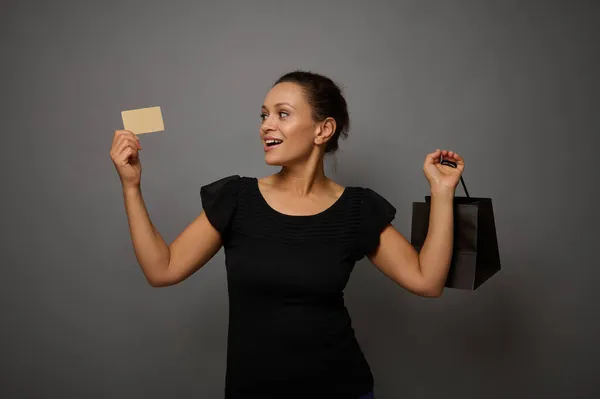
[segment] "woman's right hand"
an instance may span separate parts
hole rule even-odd
[[[140,142],[136,135],[130,131],[126,130],[116,130],[114,135],[110,152],[110,156],[119,175],[123,188],[136,188],[140,186],[141,176],[141,163],[138,151],[142,149]]]

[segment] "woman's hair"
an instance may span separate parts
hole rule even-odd
[[[322,121],[331,116],[336,122],[336,129],[331,139],[326,143],[325,153],[334,153],[338,148],[338,141],[340,137],[347,138],[350,121],[346,101],[339,87],[328,77],[315,73],[303,71],[295,71],[286,74],[279,78],[273,86],[283,82],[290,82],[298,84],[304,89],[308,102],[312,109],[313,117],[314,121]]]

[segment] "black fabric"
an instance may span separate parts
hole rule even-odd
[[[380,232],[395,218],[396,208],[383,197],[371,189],[366,188],[364,191],[365,196],[364,201],[365,207],[363,220],[366,225],[366,231],[363,236],[364,254],[370,254],[379,246]]]
[[[225,395],[227,399],[250,398],[295,398],[318,397],[355,399],[372,390],[374,383],[370,368],[356,339],[350,316],[344,302],[343,292],[355,264],[378,245],[380,232],[395,216],[395,208],[373,190],[359,187],[347,187],[342,195],[331,207],[316,215],[296,216],[283,214],[270,207],[260,192],[257,178],[229,176],[202,187],[201,192],[203,207],[208,219],[222,235],[225,251],[229,301],[229,322]]]
[[[240,176],[232,175],[218,180],[202,187],[200,191],[203,208],[208,219],[215,228],[221,235],[225,235],[236,207],[238,183]]]

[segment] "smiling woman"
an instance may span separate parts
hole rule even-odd
[[[259,136],[264,146],[265,163],[281,167],[274,175],[258,178],[235,175],[225,177],[200,187],[203,212],[168,246],[150,220],[140,193],[141,164],[138,153],[141,149],[135,135],[127,131],[115,131],[111,156],[121,179],[133,245],[139,263],[149,283],[156,287],[172,285],[182,281],[207,263],[222,246],[225,250],[229,300],[229,320],[225,393],[227,399],[250,398],[272,398],[301,399],[317,397],[347,399],[373,398],[374,378],[356,337],[342,294],[356,262],[365,257],[398,285],[420,296],[437,297],[442,293],[450,261],[453,236],[453,195],[465,165],[461,157],[452,152],[438,150],[426,155],[423,168],[432,192],[429,231],[420,255],[391,224],[396,212],[394,206],[372,189],[356,186],[343,186],[324,175],[324,155],[337,151],[339,139],[348,136],[349,120],[346,101],[337,85],[328,77],[308,72],[297,71],[282,76],[267,93],[262,106]],[[457,168],[440,165],[440,156],[457,163]]]
[[[281,165],[286,162],[297,159],[299,155],[307,153],[307,149],[324,144],[324,153],[334,153],[338,148],[339,137],[348,137],[349,119],[346,101],[339,88],[331,79],[317,74],[297,71],[285,75],[278,79],[271,90],[267,95],[261,110],[261,133],[265,146],[265,151],[269,154],[265,159],[266,163],[272,165]],[[327,129],[316,135],[313,129],[320,124]],[[281,150],[276,153],[270,150],[275,147]],[[285,147],[281,145],[284,141],[288,143]]]

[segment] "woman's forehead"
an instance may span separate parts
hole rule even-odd
[[[277,104],[286,103],[294,107],[302,106],[306,102],[302,87],[294,83],[288,82],[283,82],[274,86],[267,94],[264,101],[264,105],[268,107],[276,106]]]

